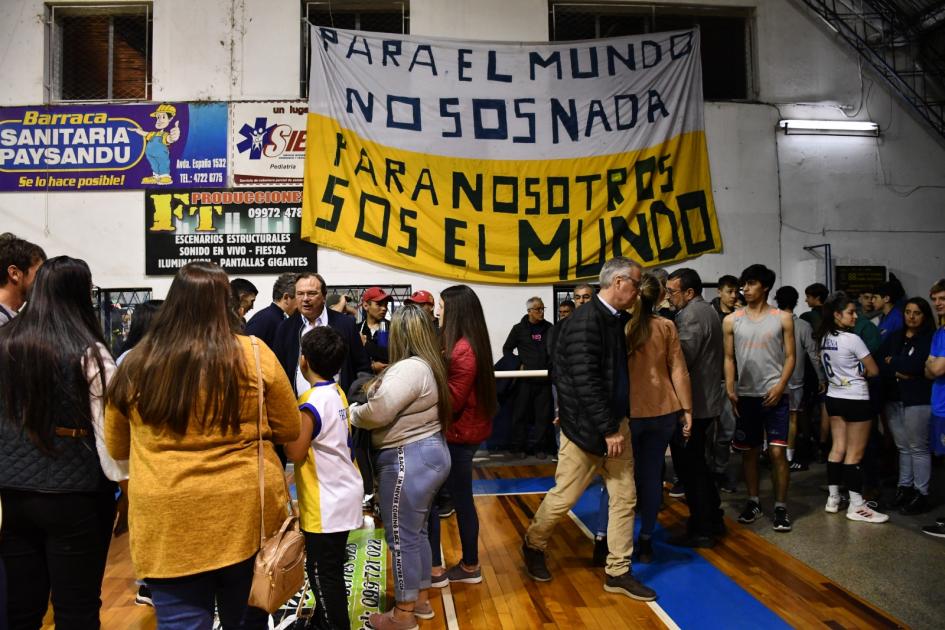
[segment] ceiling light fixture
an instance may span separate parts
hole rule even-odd
[[[786,119],[779,121],[778,126],[787,135],[795,134],[824,135],[880,136],[879,126],[876,122],[866,121],[807,120]]]

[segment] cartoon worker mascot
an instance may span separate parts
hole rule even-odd
[[[179,121],[175,121],[173,127],[167,130],[176,114],[176,108],[172,105],[165,103],[158,106],[156,110],[149,115],[155,119],[154,126],[156,130],[148,132],[136,127],[130,129],[145,139],[145,155],[152,168],[153,176],[142,178],[141,183],[146,184],[168,185],[173,183],[170,173],[170,160],[169,145],[179,140],[180,136]]]

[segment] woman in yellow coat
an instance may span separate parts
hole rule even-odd
[[[260,541],[257,448],[257,372],[251,338],[236,334],[237,320],[228,307],[229,287],[226,273],[213,263],[195,262],[183,266],[173,281],[166,300],[147,334],[121,364],[110,385],[105,423],[107,449],[117,458],[130,460],[129,487],[129,521],[131,553],[137,576],[150,586],[160,628],[210,627],[215,602],[224,628],[241,627],[245,618],[262,616],[246,613],[253,563]],[[265,344],[258,343],[265,400],[261,425],[264,454],[266,536],[275,532],[285,517],[284,473],[272,444],[291,441],[298,436],[300,421],[292,388],[278,361]]]

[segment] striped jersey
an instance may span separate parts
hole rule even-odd
[[[358,529],[363,523],[362,505],[363,485],[360,473],[353,460],[347,400],[341,388],[333,381],[317,382],[298,398],[299,410],[308,412],[314,421],[311,443],[306,459],[295,467],[295,477],[298,493],[301,528],[309,533],[331,533]]]

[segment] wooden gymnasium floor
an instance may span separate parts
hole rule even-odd
[[[587,493],[571,516],[560,523],[548,551],[549,565],[555,579],[547,583],[535,583],[524,573],[520,550],[522,536],[554,473],[554,464],[536,466],[477,467],[477,505],[481,523],[480,550],[484,581],[479,585],[456,584],[442,591],[433,590],[436,619],[419,623],[423,629],[454,628],[492,630],[530,628],[734,628],[878,628],[903,627],[902,623],[791,557],[752,532],[729,521],[729,535],[716,548],[697,552],[672,548],[661,543],[668,530],[680,525],[688,514],[685,504],[670,498],[661,514],[654,564],[634,566],[634,573],[661,595],[655,606],[602,591],[602,570],[589,566],[593,544],[583,520],[596,511],[597,497],[593,490]],[[135,588],[126,535],[113,540],[103,591],[102,623],[106,630],[151,630],[156,626],[152,609],[133,604]],[[443,546],[447,563],[455,562],[460,548],[455,517],[443,521]]]

